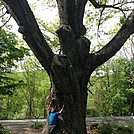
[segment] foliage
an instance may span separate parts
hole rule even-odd
[[[16,79],[21,80],[23,80],[22,86],[18,86],[12,95],[0,95],[0,119],[11,119],[30,118],[46,118],[46,108],[45,99],[48,94],[49,90],[49,79],[45,71],[39,70],[35,71],[31,71],[29,75],[29,80],[28,82],[24,76],[24,72],[13,73],[9,74]],[[32,111],[31,116],[29,116],[30,107],[30,103],[31,101]],[[37,82],[33,83],[33,80]],[[32,101],[29,100],[31,99]]]
[[[10,32],[6,32],[5,30],[1,29],[0,30],[0,71],[3,72],[10,72],[12,67],[15,66],[15,62],[13,61],[18,61],[22,59],[24,56],[24,55],[27,51],[27,49],[23,47],[18,45],[18,40],[17,42],[16,36],[15,34]]]
[[[0,94],[6,95],[4,94],[10,94],[10,96],[13,92],[13,89],[15,89],[15,87],[19,85],[20,82],[16,80],[12,77],[9,77],[9,73],[11,72],[13,67],[16,67],[15,62],[22,60],[22,58],[25,56],[23,55],[28,53],[28,49],[27,49],[23,47],[18,45],[18,42],[15,34],[10,32],[5,31],[4,29],[0,29]]]
[[[42,68],[37,61],[34,56],[25,56],[24,61],[18,62],[22,65],[19,67],[20,72],[4,73],[5,77],[12,78],[13,78],[13,82],[15,83],[15,80],[19,82],[18,85],[19,86],[14,87],[15,89],[13,93],[14,94],[9,95],[11,94],[0,95],[0,119],[11,119],[30,118],[45,118],[46,116],[46,109],[45,98],[47,97],[49,90],[49,79],[45,71],[42,70]]]
[[[36,129],[44,128],[42,127],[45,125],[41,122],[36,121],[33,125],[30,126]]]
[[[0,123],[0,134],[12,134],[12,133],[4,129],[3,125],[4,124]]]
[[[98,111],[94,108],[91,109],[87,107],[86,111],[86,115],[89,117],[98,117],[99,115]]]
[[[20,87],[21,86],[23,81],[21,79],[20,81],[16,79],[14,78],[16,77],[11,77],[13,76],[9,73],[0,73],[1,74],[0,79],[1,82],[0,87],[0,94],[4,95],[8,94],[9,95],[13,95],[14,91],[16,87]]]
[[[32,60],[29,58],[28,57],[22,65],[22,69],[25,71],[22,74],[23,79],[25,84],[22,90],[22,93],[27,103],[27,107],[26,118],[28,118],[35,117],[33,118],[45,117],[46,115],[45,110],[46,112],[46,109],[45,100],[48,94],[49,84],[50,81],[49,80],[47,73],[37,66],[36,65],[38,64],[37,59],[35,59],[33,58]],[[43,115],[44,113],[44,117]]]
[[[6,95],[2,96],[1,94],[1,105],[2,103],[1,107],[0,112],[1,110],[0,115],[0,119],[17,119],[22,117],[23,115],[24,117],[23,112],[23,108],[24,108],[26,104],[24,99],[23,98],[22,94],[21,94],[20,90],[16,89],[18,90],[15,90],[13,95],[12,96]]]
[[[112,124],[106,123],[108,124],[105,124],[100,127],[99,126],[98,133],[101,134],[133,134],[134,132],[134,127],[128,126],[124,126],[116,124]]]
[[[97,111],[92,113],[97,113],[100,115],[106,116],[111,115],[120,115],[118,116],[125,115],[130,115],[131,111],[130,110],[131,105],[130,102],[130,95],[133,94],[133,86],[132,79],[130,76],[130,72],[133,71],[133,65],[131,60],[128,60],[124,58],[117,58],[119,59],[112,60],[108,62],[104,65],[96,70],[96,74],[92,77],[91,82],[96,85],[90,86],[90,89],[93,93],[93,95],[88,95],[90,96],[89,99],[93,101],[91,102],[93,103],[89,102],[90,109],[94,109],[94,111]],[[91,116],[93,115],[90,112]]]
[[[28,117],[29,105],[29,99],[33,93],[32,104],[32,108],[33,110],[32,117],[36,118],[39,117],[45,117],[46,115],[46,110],[45,99],[48,93],[49,86],[50,85],[45,83],[49,82],[48,76],[42,74],[44,74],[44,72],[42,71],[38,71],[37,72],[39,63],[36,63],[36,65],[35,65],[35,61],[33,57],[31,62],[25,59],[25,67],[22,68],[19,66],[19,71],[24,71],[19,73],[16,72],[18,67],[18,65],[20,64],[22,65],[24,64],[23,57],[29,54],[28,53],[29,49],[25,48],[24,46],[24,42],[19,41],[18,45],[18,40],[15,34],[6,31],[2,29],[1,30],[0,35],[1,33],[0,41],[1,45],[0,54],[0,105],[0,119],[13,119],[26,118]],[[28,89],[28,85],[30,87],[31,91]],[[29,67],[26,67],[28,65],[29,63]],[[33,83],[35,80],[35,84]],[[19,60],[19,63],[17,63]]]
[[[56,51],[54,52],[59,52],[60,47],[59,49],[59,43],[57,34],[55,32],[57,29],[59,25],[59,21],[55,20],[55,23],[54,24],[45,22],[43,20],[39,19],[37,19],[40,26],[42,30],[42,32],[44,36],[52,50]]]

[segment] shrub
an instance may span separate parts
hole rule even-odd
[[[44,124],[40,122],[36,122],[32,125],[30,126],[34,128],[36,129],[39,129],[43,127],[44,125]]]
[[[100,134],[134,134],[134,127],[128,126],[123,126],[116,124],[112,124],[108,123],[106,124],[105,124],[99,127],[98,132]]]
[[[9,131],[5,130],[2,123],[0,123],[0,134],[13,134]]]
[[[86,113],[87,117],[98,117],[99,115],[97,111],[98,110],[92,109],[86,109]]]

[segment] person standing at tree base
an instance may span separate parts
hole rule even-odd
[[[49,128],[49,132],[47,133],[52,134],[58,134],[58,130],[57,125],[58,116],[60,116],[63,111],[64,107],[64,104],[59,112],[56,112],[56,108],[54,106],[50,106],[49,111],[49,120],[48,124]]]

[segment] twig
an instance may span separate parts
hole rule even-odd
[[[1,26],[0,27],[1,28],[7,24],[11,18],[11,14],[10,16],[6,22]]]

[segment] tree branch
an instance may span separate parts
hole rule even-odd
[[[59,11],[60,22],[62,26],[63,25],[65,24],[68,25],[74,30],[75,24],[75,0],[56,0],[57,2],[58,7]]]
[[[126,4],[133,3],[134,3],[134,2],[127,2],[120,4],[122,3],[117,3],[113,5],[108,5],[104,4],[100,5],[100,4],[95,1],[97,0],[89,0],[95,8],[112,8],[120,10],[121,12],[125,11],[129,11],[121,8],[121,7]],[[118,5],[119,5],[119,6],[118,7]]]
[[[86,32],[86,30],[83,24],[83,18],[84,14],[85,6],[87,2],[87,0],[57,0],[57,4],[58,6],[60,19],[61,25],[69,25],[75,34],[76,38],[78,38],[81,36],[79,35],[84,35]]]
[[[11,18],[11,14],[8,19],[3,23],[4,24],[0,26],[0,28],[1,28],[7,24],[10,20]]]
[[[31,49],[37,57],[40,62],[42,65],[46,70],[49,74],[52,59],[53,55],[54,55],[52,51],[48,45],[41,32],[38,25],[30,8],[26,0],[16,0],[12,1],[6,0],[2,0],[2,1],[4,5],[8,11],[10,13],[17,23],[19,27],[18,31],[23,34],[23,37],[24,39],[27,43]]]
[[[4,16],[7,12],[8,11],[3,12],[4,7],[3,6],[1,10],[0,8],[0,10],[2,13],[2,15],[0,15],[0,18]]]
[[[86,29],[84,25],[83,24],[83,20],[84,16],[85,6],[87,2],[87,0],[76,0],[75,3],[75,29],[76,37],[79,38],[80,36],[85,34],[86,33]]]
[[[122,46],[123,46],[126,41],[130,36],[130,35],[134,33],[134,9],[129,16],[126,22],[121,28],[118,32],[109,43],[100,50],[93,55],[92,59],[93,69],[94,69],[102,64],[108,60],[117,53]]]

